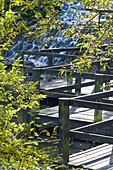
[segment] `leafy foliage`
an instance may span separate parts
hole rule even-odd
[[[81,41],[77,46],[79,46],[81,52],[84,48],[85,50],[80,58],[77,60],[75,61],[78,61],[78,65],[76,67],[77,70],[82,69],[83,72],[82,65],[87,66],[88,69],[90,66],[91,61],[95,60],[99,60],[103,61],[107,59],[105,58],[109,58],[112,57],[113,53],[112,52],[113,32],[113,25],[112,21],[113,13],[112,8],[113,10],[113,2],[111,1],[95,0],[97,1],[82,0],[84,7],[88,12],[89,10],[88,15],[86,19],[85,17],[81,27],[80,28],[79,33]],[[105,48],[102,48],[103,44],[104,45],[106,44]]]
[[[25,143],[27,139],[22,137],[18,139],[18,134],[22,132],[25,128],[25,123],[21,124],[16,124],[13,119],[18,115],[15,114],[23,109],[24,110],[28,109],[32,111],[32,109],[40,104],[36,101],[45,97],[44,95],[38,94],[38,92],[36,88],[37,82],[36,83],[30,82],[27,84],[24,83],[24,79],[25,77],[18,75],[20,74],[20,70],[21,69],[17,68],[23,65],[19,64],[20,59],[18,59],[13,65],[11,71],[7,73],[3,61],[0,62],[0,115],[0,167],[4,169],[25,169],[23,168],[30,169],[34,169],[34,167],[39,166],[39,162],[45,164],[46,164],[48,155],[45,154],[44,151],[37,150],[38,142],[35,141],[35,146],[33,146],[32,141],[29,141],[29,146],[27,142],[27,146],[25,148]]]
[[[28,37],[31,33],[36,40],[42,39],[47,32],[51,42],[53,38],[50,34],[51,29],[56,29],[62,30],[63,25],[60,16],[60,11],[56,7],[62,8],[67,2],[66,0],[51,0],[32,0],[34,1],[28,0],[6,0],[0,0],[0,61],[1,59],[0,66],[0,164],[1,168],[6,169],[35,169],[35,167],[38,167],[40,162],[44,164],[46,168],[49,165],[47,164],[48,156],[43,152],[38,152],[37,149],[38,144],[39,143],[35,142],[35,147],[32,147],[32,139],[30,144],[25,147],[26,139],[17,139],[17,134],[24,130],[26,124],[19,124],[19,125],[12,121],[14,117],[19,111],[28,109],[33,110],[38,104],[38,100],[44,97],[44,96],[38,94],[36,87],[37,83],[29,82],[28,84],[24,84],[24,77],[19,76],[20,72],[19,67],[23,66],[19,64],[19,59],[15,62],[11,71],[7,73],[2,57],[2,53],[6,50],[9,50],[10,46],[14,43],[15,39],[20,33],[24,34]],[[66,27],[64,32],[61,33],[65,36],[74,38],[77,34],[82,41],[77,45],[80,47],[80,51],[85,50],[82,55],[75,60],[77,64],[71,68],[72,70],[83,71],[84,67],[88,69],[91,65],[91,60],[100,60],[102,61],[109,57],[112,57],[113,53],[112,47],[113,29],[113,25],[112,21],[113,17],[113,13],[108,11],[113,8],[113,2],[110,0],[80,0],[86,10],[89,10],[88,18],[84,17],[83,23],[80,25]],[[106,43],[107,43],[106,49],[103,53],[101,46]],[[76,2],[76,0],[69,0],[70,3]],[[30,31],[34,26],[34,31],[30,33]],[[99,12],[100,8],[104,11]],[[97,15],[100,15],[97,20]],[[34,128],[29,131],[34,131]],[[103,17],[105,22],[101,19]],[[63,70],[61,74],[65,73]],[[106,9],[109,10],[105,12]],[[46,44],[48,42],[43,42]]]

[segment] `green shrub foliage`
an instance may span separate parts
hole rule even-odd
[[[37,88],[36,89],[37,81],[36,83],[30,82],[26,84],[24,82],[25,77],[21,76],[20,74],[20,70],[21,64],[19,64],[20,60],[15,61],[10,72],[6,73],[6,67],[1,57],[0,68],[0,168],[5,169],[34,169],[34,168],[39,166],[39,164],[45,164],[47,159],[47,155],[43,152],[38,149],[37,150],[38,142],[34,142],[29,139],[29,140],[25,139],[22,135],[21,138],[17,138],[18,134],[24,131],[26,125],[23,123],[16,124],[15,121],[13,121],[19,111],[29,109],[30,112],[31,110],[39,106],[38,100],[46,96],[44,96],[38,93]]]

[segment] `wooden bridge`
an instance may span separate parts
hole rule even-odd
[[[54,101],[57,101],[53,107],[44,108],[39,111],[40,120],[36,119],[36,123],[40,124],[47,122],[51,122],[51,126],[58,126],[59,132],[59,140],[60,138],[59,147],[59,152],[61,156],[60,162],[66,163],[69,167],[82,167],[85,169],[112,169],[113,165],[113,155],[112,151],[113,143],[113,97],[112,99],[113,94],[112,83],[110,87],[109,84],[113,79],[112,71],[113,65],[112,58],[107,58],[103,63],[107,63],[108,66],[106,70],[103,70],[102,66],[100,65],[100,61],[92,61],[91,65],[91,69],[88,70],[88,72],[82,72],[82,74],[75,71],[70,75],[70,69],[72,65],[68,64],[53,66],[52,62],[52,58],[55,56],[64,58],[69,57],[69,62],[80,55],[76,55],[80,49],[77,47],[73,48],[53,49],[48,49],[37,51],[20,51],[24,59],[24,54],[32,55],[43,55],[48,56],[48,66],[44,67],[37,67],[33,68],[32,73],[32,81],[40,81],[37,87],[41,93],[45,94]],[[70,154],[70,139],[86,141],[98,143],[98,146],[82,152]],[[62,66],[66,68],[67,78],[63,76],[58,79],[58,73],[62,70]],[[41,80],[41,74],[45,74],[48,81],[45,82]],[[68,51],[68,54],[64,55],[56,53],[62,51]],[[28,68],[24,67],[22,72],[28,72]],[[106,45],[100,47],[105,50]],[[75,55],[70,53],[74,51]],[[104,90],[100,89],[105,86]]]

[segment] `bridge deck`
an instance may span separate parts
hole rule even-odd
[[[113,169],[113,145],[111,144],[102,144],[100,145],[95,147],[87,150],[85,151],[84,151],[70,155],[69,159],[69,163],[68,164],[74,167],[78,167],[76,166],[81,167],[94,170],[106,170],[110,169],[109,170]]]

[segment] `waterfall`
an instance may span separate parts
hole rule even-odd
[[[36,50],[46,48],[42,45],[45,44],[42,42],[47,40],[47,36],[45,35],[43,39],[38,41],[36,40],[31,41],[33,37],[31,35],[26,38],[24,36],[18,40],[18,41],[4,56],[5,59],[9,61],[10,60],[16,60],[18,56],[18,51],[21,50],[31,50],[29,51]],[[79,3],[67,4],[62,8],[61,13],[61,18],[65,25],[76,25],[79,21],[79,23],[81,22],[80,17],[81,15],[85,15],[86,13],[84,10],[82,5],[78,2]],[[53,36],[53,40],[48,43],[48,47],[51,48],[55,48],[70,47],[74,47],[77,45],[78,41],[78,35],[76,35],[73,39],[71,36],[68,38],[61,36],[61,32],[65,31],[65,28],[60,31],[58,29],[49,31],[51,32]],[[48,61],[47,57],[43,56],[33,55],[27,56],[29,55],[24,55],[24,60],[33,62],[35,65],[42,66],[46,66]],[[55,64],[60,63],[61,59],[55,57],[53,60],[53,64]],[[29,31],[32,32],[34,31],[34,28],[33,28]]]

